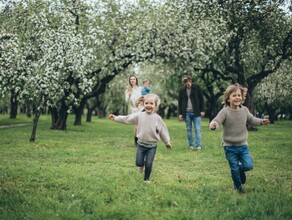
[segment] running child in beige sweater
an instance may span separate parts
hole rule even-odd
[[[234,85],[230,85],[226,90],[223,99],[224,107],[210,123],[210,128],[213,130],[217,129],[222,124],[223,128],[222,135],[222,144],[224,147],[225,156],[229,163],[231,174],[235,189],[240,193],[244,193],[242,186],[246,181],[246,177],[245,172],[253,169],[253,161],[251,156],[247,145],[248,133],[247,129],[246,124],[249,124],[253,126],[266,125],[270,124],[268,119],[260,119],[255,117],[249,112],[248,108],[242,105],[245,99],[247,93],[247,89],[237,84]]]
[[[172,147],[170,142],[170,138],[167,127],[161,118],[156,112],[158,108],[160,101],[159,96],[152,94],[150,94],[143,97],[143,105],[145,111],[141,112],[134,113],[126,116],[116,116],[112,114],[109,115],[109,119],[120,123],[132,125],[137,125],[137,137],[138,139],[136,151],[136,165],[139,171],[144,173],[144,182],[150,182],[150,175],[151,175],[154,158],[156,153],[157,143],[161,138],[165,144],[167,149],[171,149]]]

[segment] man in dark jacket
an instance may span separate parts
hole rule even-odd
[[[185,75],[187,76],[183,76],[182,80],[184,84],[183,88],[180,89],[179,94],[178,104],[179,120],[185,120],[188,140],[189,144],[189,150],[193,150],[195,145],[194,146],[194,141],[192,131],[192,123],[194,124],[194,128],[196,137],[196,148],[198,151],[202,149],[201,140],[201,118],[205,116],[204,107],[204,101],[203,94],[201,88],[197,85],[192,84],[192,77]]]

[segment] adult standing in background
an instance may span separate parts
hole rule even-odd
[[[182,79],[184,86],[180,89],[179,93],[178,106],[179,120],[184,120],[186,124],[187,136],[189,145],[188,149],[193,150],[195,145],[194,144],[194,140],[192,132],[192,123],[194,126],[195,133],[196,139],[196,150],[200,151],[202,149],[201,138],[201,118],[205,116],[204,107],[204,100],[202,91],[199,85],[192,84],[192,78],[186,74]]]
[[[129,111],[128,109],[129,114],[134,113],[141,111],[142,111],[142,107],[136,107],[136,100],[142,96],[141,89],[142,91],[142,87],[138,85],[138,78],[134,75],[130,75],[128,79],[128,85],[125,91],[125,99],[128,104]],[[134,135],[135,147],[137,143],[136,131],[137,129],[135,125],[134,131]]]

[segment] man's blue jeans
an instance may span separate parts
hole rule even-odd
[[[192,125],[193,123],[194,127],[196,138],[196,147],[201,147],[201,117],[199,116],[194,116],[196,115],[192,112],[186,112],[186,118],[185,120],[187,132],[187,136],[189,144],[189,147],[194,147],[194,140],[192,132]]]
[[[137,167],[141,167],[145,166],[144,176],[144,180],[150,180],[151,170],[152,172],[152,167],[154,159],[156,152],[157,146],[149,148],[150,147],[145,147],[138,144],[137,143],[136,154],[136,165]]]
[[[253,161],[251,156],[247,145],[242,145],[244,146],[225,146],[224,149],[225,154],[230,166],[231,174],[234,185],[236,189],[239,189],[241,186],[240,172],[245,172],[253,169]]]

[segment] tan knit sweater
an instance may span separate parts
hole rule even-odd
[[[145,112],[137,112],[139,113],[135,113],[125,116],[117,116],[114,121],[125,124],[137,125],[137,134],[138,142],[139,142],[151,145],[156,144],[160,139],[160,137],[165,144],[166,145],[170,145],[170,138],[167,127],[159,115],[155,113],[149,114]]]
[[[223,128],[222,135],[222,145],[225,146],[238,146],[247,145],[248,133],[247,129],[246,124],[249,124],[253,126],[257,126],[261,125],[263,120],[255,117],[250,113],[247,107],[243,106],[239,107],[241,108],[236,109],[232,109],[229,107],[224,107],[211,122],[210,125],[214,122],[216,123],[216,129],[222,124]]]

